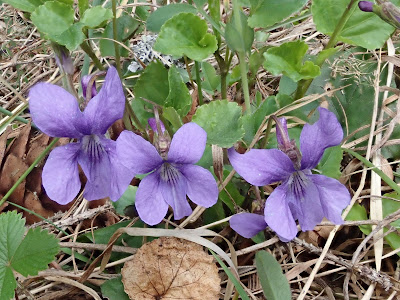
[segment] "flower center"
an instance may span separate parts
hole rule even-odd
[[[82,145],[82,149],[87,156],[88,156],[91,161],[97,161],[101,159],[102,155],[105,151],[104,146],[102,145],[100,137],[97,135],[93,134],[91,135],[87,135],[83,137],[81,141]]]
[[[176,184],[180,175],[180,173],[178,169],[174,166],[171,164],[167,162],[164,162],[161,167],[160,170],[160,176],[163,181],[166,182],[173,184]]]
[[[309,183],[309,179],[308,179],[303,171],[297,171],[293,173],[292,173],[288,180],[288,185],[290,190],[296,199],[303,201],[304,199],[305,190],[307,186]]]

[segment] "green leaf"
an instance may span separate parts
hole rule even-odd
[[[351,221],[355,221],[368,220],[367,212],[366,211],[365,207],[357,203],[355,203],[352,207],[347,216],[346,215],[346,220]],[[371,225],[363,225],[359,226],[360,230],[366,235],[370,234],[372,230],[372,229]]]
[[[382,198],[383,216],[384,218],[390,214],[395,212],[400,209],[400,202],[395,200],[386,198]],[[400,195],[395,192],[387,194],[383,196],[396,199],[400,200]],[[400,228],[400,219],[399,219],[389,224],[392,226],[396,228]]]
[[[291,300],[291,293],[289,284],[286,278],[282,272],[281,266],[271,254],[266,251],[262,250],[256,253],[256,266],[258,275],[260,279],[260,282],[263,288],[264,296],[269,300]]]
[[[225,38],[227,43],[229,47],[232,51],[241,52],[249,52],[253,43],[254,37],[254,30],[248,26],[247,21],[247,16],[242,12],[240,12],[240,21],[241,25],[239,29],[236,26],[236,20],[235,20],[237,16],[234,14],[230,21],[226,24],[225,33]]]
[[[196,14],[196,9],[194,6],[184,3],[179,3],[175,4],[170,4],[159,8],[152,13],[150,15],[147,20],[147,25],[146,23],[147,30],[154,32],[159,32],[163,24],[174,16],[178,14],[183,12],[192,13]]]
[[[136,98],[144,98],[152,101],[162,106],[163,106],[169,94],[168,71],[163,65],[163,64],[157,61],[152,61],[146,68],[137,81],[134,87],[134,93]]]
[[[189,91],[175,65],[172,65],[168,72],[169,93],[164,106],[167,107],[172,107],[182,116],[186,116],[189,111],[191,107],[192,101]]]
[[[47,230],[43,230],[40,228],[30,229],[13,256],[11,261],[11,265],[16,271],[25,276],[32,275],[37,275],[38,271],[46,269],[49,263],[54,260],[55,256],[59,250],[58,240],[53,235],[49,234]]]
[[[207,139],[208,143],[217,145],[224,148],[228,148],[241,139],[244,134],[241,117],[241,107],[236,104],[236,103],[225,100],[216,100],[208,104],[200,106],[193,117],[193,121],[203,128],[207,133]]]
[[[123,15],[117,19],[117,40],[124,43],[127,46],[129,46],[129,41],[125,40],[133,33],[138,30],[140,23],[133,18],[129,15]],[[101,37],[108,39],[101,39],[99,43],[102,56],[115,56],[115,51],[114,42],[112,41],[113,37],[113,23],[109,22],[106,27]],[[121,56],[125,57],[129,55],[129,51],[122,47],[119,47]]]
[[[31,13],[32,12],[39,6],[43,4],[45,2],[42,0],[3,0],[4,3],[7,3],[13,6],[14,8]]]
[[[79,23],[76,23],[71,26],[68,29],[58,36],[54,38],[55,41],[60,44],[65,46],[71,51],[75,50],[84,40],[86,38],[82,31],[83,25]]]
[[[98,26],[105,21],[110,20],[113,16],[112,12],[110,9],[104,8],[101,6],[96,6],[86,10],[80,22],[81,23],[86,26],[90,28],[94,28]]]
[[[272,25],[288,17],[292,14],[300,10],[308,1],[306,0],[250,0],[251,5],[251,9],[250,16],[248,22],[249,26],[253,27],[267,27]]]
[[[284,74],[293,80],[298,81],[302,79],[311,79],[320,75],[320,68],[310,61],[306,61],[303,65],[302,61],[308,49],[307,43],[298,40],[298,41],[284,43],[281,46],[268,49],[264,55],[266,60],[263,65],[270,72],[274,75]]]
[[[241,195],[239,191],[235,185],[231,180],[226,186],[225,189],[220,192],[218,198],[228,206],[232,213],[236,213],[235,207],[235,203],[237,206],[241,206],[243,204],[245,197]],[[224,169],[223,173],[225,179],[229,174],[230,172]]]
[[[0,214],[0,299],[10,299],[14,296],[14,291],[17,285],[13,273],[13,269],[25,276],[37,274],[39,270],[47,269],[47,264],[53,260],[58,251],[58,243],[55,238],[39,228],[35,230],[30,229],[23,240],[25,219],[22,219],[21,215],[14,211]],[[53,239],[55,243],[48,243],[49,238]],[[50,252],[53,253],[51,257],[45,255]],[[34,234],[36,231],[44,234]],[[37,249],[40,249],[38,254]]]
[[[137,188],[138,187],[129,185],[128,188],[121,197],[118,201],[112,203],[116,211],[119,215],[125,215],[124,210],[127,206],[134,205]]]
[[[206,22],[195,15],[190,13],[181,13],[176,15],[167,21],[162,27],[156,42],[153,48],[157,51],[162,53],[180,57],[185,55],[190,58],[197,61],[201,61],[209,56],[217,50],[217,42],[215,36],[209,33],[207,33],[208,27]]]
[[[38,29],[41,32],[48,38],[55,40],[60,35],[67,30],[74,22],[74,11],[71,5],[56,1],[49,1],[35,9],[31,15],[31,19],[33,23]]]
[[[121,276],[118,277],[113,279],[108,280],[104,283],[101,286],[101,291],[103,296],[110,300],[130,300],[129,296],[125,293],[123,284],[121,280]]]
[[[350,17],[338,37],[339,40],[353,45],[358,45],[370,50],[382,47],[385,42],[393,32],[394,28],[382,20],[373,13],[367,13],[360,10],[357,5],[353,5]],[[318,31],[328,35],[331,35],[335,29],[343,13],[347,8],[349,1],[347,0],[314,0],[312,3],[312,8],[313,19]]]
[[[171,123],[174,131],[177,131],[183,124],[180,116],[176,110],[172,107],[167,107],[163,108],[162,116]]]
[[[326,176],[331,177],[336,179],[340,178],[341,174],[340,168],[342,159],[343,157],[343,151],[340,146],[334,146],[336,147],[331,147],[325,150],[324,154],[318,165],[318,169]]]
[[[214,68],[209,62],[203,60],[202,65],[202,74],[204,78],[204,82],[202,84],[202,88],[203,88],[211,92],[212,92],[218,88],[220,84],[220,78],[221,77],[216,74],[216,70]]]
[[[224,219],[226,216],[221,200],[218,200],[213,206],[206,209],[203,215],[203,220],[204,224],[208,224]]]
[[[82,16],[89,7],[89,0],[78,0],[78,6],[80,15]]]

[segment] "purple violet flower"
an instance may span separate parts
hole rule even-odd
[[[53,200],[60,204],[66,204],[73,200],[80,190],[81,182],[79,177],[78,164],[80,165],[87,178],[84,195],[87,200],[94,200],[109,197],[113,201],[118,200],[128,186],[133,176],[129,170],[119,163],[116,153],[116,142],[105,137],[106,130],[117,120],[122,118],[125,104],[125,98],[121,81],[115,68],[109,67],[103,86],[98,94],[91,99],[84,111],[80,111],[78,102],[75,97],[59,86],[47,83],[39,83],[32,87],[29,93],[30,112],[34,123],[46,134],[53,137],[63,137],[76,138],[77,142],[58,147],[52,150],[43,169],[42,179],[47,195]]]
[[[168,211],[168,206],[171,206],[174,212],[174,218],[178,220],[191,214],[192,210],[187,200],[186,195],[195,203],[204,207],[210,207],[217,202],[218,194],[218,187],[212,174],[207,170],[194,164],[202,157],[206,144],[207,134],[201,127],[194,123],[187,123],[177,131],[168,147],[162,147],[165,151],[158,152],[154,146],[140,136],[128,131],[123,131],[117,140],[117,153],[124,165],[137,174],[144,174],[149,173],[140,183],[136,195],[135,205],[140,217],[146,224],[153,225],[160,223]]]
[[[358,4],[360,10],[364,11],[365,12],[373,12],[373,5],[375,4],[369,1],[360,1]]]
[[[297,218],[303,231],[312,230],[325,217],[335,224],[343,224],[341,216],[342,210],[350,203],[350,195],[346,187],[337,180],[321,175],[312,174],[311,169],[315,168],[322,157],[325,149],[340,144],[343,137],[343,131],[335,115],[324,108],[319,108],[320,118],[314,125],[306,124],[301,132],[300,141],[301,155],[294,141],[289,139],[286,122],[283,118],[278,121],[277,130],[278,149],[253,149],[244,154],[238,154],[232,147],[228,152],[230,161],[235,170],[247,181],[253,185],[262,186],[281,181],[283,183],[275,189],[268,198],[265,205],[264,216],[256,214],[246,213],[234,215],[230,221],[231,227],[241,235],[248,238],[253,236],[268,226],[275,231],[282,241],[290,241],[297,235],[297,227],[295,222]]]

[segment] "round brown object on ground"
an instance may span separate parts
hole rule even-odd
[[[202,246],[185,240],[172,237],[162,237],[142,246],[137,252],[132,260],[125,263],[121,273],[125,291],[132,300],[138,300],[151,299],[155,300],[168,299],[178,299],[182,300],[187,299],[199,299],[215,300],[219,299],[220,285],[220,279],[218,275],[218,269],[213,260],[213,257],[205,253]]]

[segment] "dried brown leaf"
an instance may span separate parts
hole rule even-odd
[[[18,136],[14,141],[8,153],[9,154],[13,154],[17,157],[23,159],[26,153],[26,151],[27,145],[31,129],[31,124],[27,124],[21,128]]]
[[[219,299],[220,285],[220,279],[218,275],[218,269],[213,261],[213,257],[205,253],[202,246],[195,243],[173,237],[162,237],[142,246],[137,252],[132,260],[125,263],[121,273],[125,291],[132,300],[157,299],[175,299],[208,300]]]
[[[0,136],[0,166],[1,166],[4,156],[7,144],[7,140],[8,136],[12,131],[11,126],[8,126],[6,130]]]
[[[34,161],[45,149],[48,145],[50,137],[46,134],[42,134],[36,138],[29,146],[29,150],[26,157],[26,161],[28,165],[31,165]]]
[[[0,193],[6,194],[16,182],[28,168],[26,164],[21,158],[17,157],[13,154],[9,154],[6,159],[1,173],[0,180]],[[25,191],[25,180],[23,180],[11,195],[9,199],[13,202],[17,204],[22,205]]]

